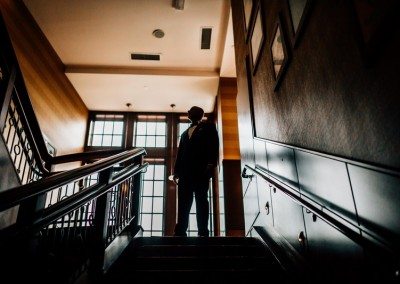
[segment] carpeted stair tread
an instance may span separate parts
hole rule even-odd
[[[267,247],[260,240],[253,238],[221,237],[198,238],[184,237],[144,237],[134,240],[105,275],[106,283],[121,283],[127,280],[134,281],[141,279],[139,283],[155,283],[167,279],[178,284],[190,279],[189,283],[226,283],[227,278],[235,282],[240,279],[247,281],[246,279],[257,279],[256,275],[268,274],[271,279],[281,279],[282,269]],[[206,279],[216,281],[220,282],[207,282]]]

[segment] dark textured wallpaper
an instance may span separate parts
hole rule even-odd
[[[400,169],[400,80],[399,76],[400,64],[399,52],[400,48],[400,32],[389,9],[377,30],[379,32],[373,60],[366,61],[364,56],[357,17],[352,1],[346,0],[313,1],[294,49],[291,39],[290,13],[286,1],[261,1],[266,39],[255,75],[249,75],[253,90],[254,122],[257,136],[263,138],[365,162]],[[246,75],[245,58],[249,53],[250,48],[245,42],[242,1],[231,1],[232,5],[238,84],[238,107],[241,150],[245,150],[243,158],[247,159],[251,156],[246,148],[249,136],[248,129],[252,125],[250,117],[249,91]],[[290,58],[278,89],[274,92],[275,80],[273,73],[270,47],[278,15],[280,15]]]

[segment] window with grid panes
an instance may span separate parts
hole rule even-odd
[[[179,122],[178,127],[178,135],[177,142],[179,147],[179,144],[181,136],[182,135],[184,131],[188,129],[190,125],[190,122]]]
[[[135,125],[134,138],[134,143],[136,147],[150,147],[161,148],[166,147],[167,139],[166,140],[167,130],[166,115],[138,115],[137,121]]]
[[[114,114],[96,114],[93,119],[90,123],[90,128],[88,140],[88,146],[109,147],[121,147],[123,143],[124,131],[124,115]]]
[[[143,236],[163,236],[163,223],[165,196],[166,168],[163,159],[145,159],[149,164],[143,178],[143,189],[141,197],[140,223],[144,231]]]

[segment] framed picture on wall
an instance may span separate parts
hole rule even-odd
[[[277,90],[288,65],[289,55],[286,43],[285,38],[284,32],[282,28],[282,23],[280,15],[279,15],[273,30],[271,43],[270,44],[270,50],[272,61],[272,72],[274,76],[275,80],[275,84],[274,91],[278,91]]]
[[[249,99],[250,111],[251,117],[251,121],[252,131],[253,137],[257,137],[256,132],[255,122],[254,103],[253,91],[252,80],[253,76],[252,75],[252,69],[251,58],[248,56],[246,56],[245,60],[246,70],[246,74],[248,89]]]
[[[293,47],[297,46],[298,42],[309,13],[313,0],[287,0],[288,11],[290,22],[290,26],[291,40]]]
[[[253,24],[250,35],[250,44],[249,42],[253,77],[255,75],[262,52],[265,39],[265,33],[263,15],[260,1],[258,0],[255,7],[255,12]]]
[[[253,0],[242,0],[243,2],[243,11],[245,27],[245,39],[247,43],[249,36],[249,30],[251,21],[251,17],[253,8]]]

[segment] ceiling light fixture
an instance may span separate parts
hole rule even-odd
[[[159,38],[163,38],[165,34],[163,30],[159,29],[157,29],[153,31],[152,34],[154,37]]]
[[[183,10],[184,8],[184,6],[185,0],[174,0],[172,1],[172,5],[175,9],[179,10]]]

